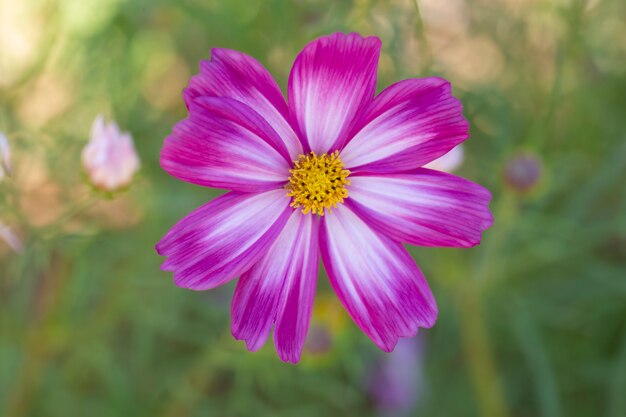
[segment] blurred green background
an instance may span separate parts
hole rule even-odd
[[[521,417],[626,416],[626,2],[615,0],[359,0],[240,0],[0,0],[0,130],[9,137],[15,174],[0,184],[0,221],[16,233],[25,247],[18,255],[0,240],[0,416],[368,416],[381,415]],[[296,366],[281,363],[270,341],[260,352],[250,353],[230,336],[229,307],[233,284],[210,292],[194,292],[174,287],[170,273],[161,272],[154,244],[178,219],[221,192],[176,181],[161,170],[157,161],[163,138],[186,113],[180,92],[214,46],[237,49],[256,57],[270,70],[284,90],[293,58],[309,40],[338,30],[378,35],[383,41],[378,90],[402,78],[439,75],[451,80],[472,127],[459,174],[487,186],[493,193],[494,224],[479,247],[468,249],[410,248],[432,286],[440,308],[438,324],[392,356],[378,351],[341,310],[324,275],[320,276],[312,329],[302,361]],[[94,117],[102,112],[132,133],[142,161],[142,171],[128,191],[111,197],[94,192],[84,179],[79,158]]]

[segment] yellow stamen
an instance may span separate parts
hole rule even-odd
[[[345,186],[351,184],[347,178],[350,173],[344,166],[339,156],[339,151],[330,154],[316,155],[313,151],[308,155],[300,155],[298,160],[294,162],[294,167],[290,171],[289,183],[285,186],[288,191],[287,196],[293,197],[291,207],[302,207],[302,213],[306,214],[311,213],[323,216],[326,208],[330,214],[332,207],[336,208],[338,203],[342,203],[349,193]]]

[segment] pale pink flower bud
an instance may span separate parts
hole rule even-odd
[[[93,185],[106,191],[114,191],[127,186],[140,166],[140,161],[135,149],[131,135],[127,132],[121,132],[115,122],[107,123],[101,114],[93,122],[90,141],[82,151],[82,163]]]
[[[424,164],[424,168],[447,172],[452,172],[461,166],[464,160],[464,150],[462,145],[459,145],[454,148],[444,155],[425,165]]]
[[[12,249],[17,253],[21,253],[23,250],[23,246],[21,241],[18,236],[14,233],[12,229],[0,222],[0,239],[4,240],[8,245]]]
[[[12,170],[10,158],[10,149],[7,137],[0,131],[0,182],[5,176],[9,176],[12,174]]]

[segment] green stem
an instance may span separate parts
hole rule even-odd
[[[482,290],[498,276],[497,271],[499,266],[495,261],[498,257],[498,250],[509,233],[515,219],[517,203],[515,196],[505,193],[499,200],[497,206],[493,208],[496,227],[486,232],[486,237],[480,258],[475,267],[472,279],[466,280],[458,279],[456,283],[463,283],[458,294],[461,319],[461,334],[463,347],[467,356],[470,375],[476,394],[480,415],[487,417],[507,417],[509,414],[501,387],[496,364],[490,344],[481,301]]]
[[[476,284],[468,280],[459,298],[459,305],[461,316],[461,334],[463,347],[467,356],[470,375],[475,391],[480,415],[486,417],[505,417],[509,415],[500,385],[498,373],[490,345],[481,303],[479,291]]]

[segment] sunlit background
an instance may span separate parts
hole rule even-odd
[[[421,0],[355,1],[307,0],[0,0],[0,130],[9,140],[13,173],[0,181],[0,415],[9,417],[128,416],[442,416],[526,417],[626,416],[626,2],[615,0]],[[170,273],[161,272],[154,244],[178,219],[221,192],[176,181],[159,168],[158,158],[163,139],[175,123],[187,115],[180,91],[215,46],[241,50],[257,58],[273,73],[283,90],[295,55],[310,39],[336,31],[378,35],[383,41],[378,90],[402,78],[438,75],[450,79],[472,128],[458,173],[491,189],[495,225],[485,233],[481,246],[471,249],[410,248],[432,286],[440,311],[436,327],[400,344],[393,354],[380,353],[343,311],[321,272],[310,332],[302,361],[297,366],[281,363],[269,342],[260,352],[250,353],[230,336],[229,306],[234,284],[208,292],[194,292],[174,287]],[[126,191],[106,194],[91,187],[80,161],[94,118],[102,113],[132,134],[143,165]]]

